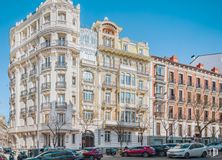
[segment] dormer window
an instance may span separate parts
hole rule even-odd
[[[111,38],[105,37],[104,36],[103,41],[104,46],[109,47],[113,47],[113,39]]]
[[[123,50],[126,51],[128,51],[128,45],[126,44],[123,45]]]
[[[59,12],[58,14],[58,18],[59,22],[63,22],[63,24],[66,20],[66,13],[64,12]]]
[[[143,49],[139,49],[139,54],[141,55],[145,54],[144,53]]]
[[[104,28],[103,31],[103,33],[111,35],[114,35],[114,31],[110,29],[106,28]]]
[[[44,23],[50,23],[50,13],[48,13],[44,15]]]

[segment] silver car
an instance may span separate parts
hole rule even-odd
[[[207,155],[207,148],[204,144],[198,143],[183,143],[185,144],[180,144],[173,148],[168,150],[167,155],[169,158],[174,157],[180,157],[188,159],[188,158],[193,157],[206,157]]]

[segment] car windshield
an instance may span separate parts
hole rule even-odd
[[[177,149],[185,149],[189,147],[191,145],[189,144],[180,144],[182,145],[178,145],[173,148]]]

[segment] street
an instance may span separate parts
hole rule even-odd
[[[153,160],[181,160],[181,158],[175,158],[159,157],[150,157],[146,158],[140,157],[118,157],[104,156],[105,157],[101,160],[150,160],[148,159]],[[189,158],[192,160],[220,160],[222,159],[222,155],[221,155],[217,157],[212,158],[214,157],[202,158]]]

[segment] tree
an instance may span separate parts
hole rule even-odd
[[[143,119],[141,120],[143,121],[139,121],[139,133],[141,134],[139,138],[141,139],[139,139],[141,146],[143,145],[144,133],[145,131],[151,128],[151,120],[149,116],[149,118],[147,117]]]
[[[203,137],[202,136],[202,133],[205,128],[216,121],[215,117],[211,116],[209,119],[209,113],[208,109],[212,107],[217,108],[216,104],[212,105],[212,104],[205,100],[204,102],[199,99],[201,98],[197,98],[197,100],[195,100],[189,105],[192,107],[193,113],[193,117],[196,124],[196,128],[195,129],[197,133],[196,137],[199,138]]]
[[[168,140],[169,136],[173,136],[176,131],[177,127],[176,125],[177,119],[174,117],[176,116],[172,117],[172,119],[166,118],[161,118],[161,123],[163,127],[163,128],[165,131],[165,140],[167,144]]]
[[[90,116],[85,116],[84,112],[83,114],[80,114],[79,121],[82,128],[81,133],[85,135],[84,138],[86,138],[87,131],[89,130],[89,126],[92,126],[96,117],[97,114],[93,112],[89,113],[91,114],[87,114]],[[84,143],[82,145],[83,149],[85,147],[85,143],[86,139],[83,139]]]
[[[118,123],[110,128],[117,134],[118,140],[120,143],[120,148],[122,149],[123,144],[124,140],[124,133],[126,129],[125,128],[124,122],[119,121],[115,121]]]
[[[52,113],[51,115],[50,113],[49,119],[47,123],[47,127],[48,127],[52,135],[52,139],[54,148],[57,147],[58,143],[58,138],[60,133],[63,126],[65,126],[66,123],[65,118],[61,119],[60,119],[56,113]]]

